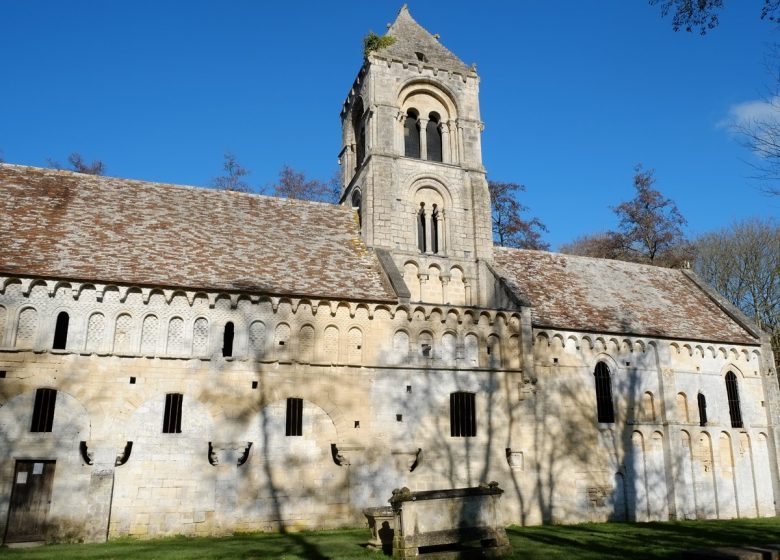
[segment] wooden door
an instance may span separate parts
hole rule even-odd
[[[5,543],[39,541],[44,540],[46,520],[50,505],[55,466],[55,461],[44,461],[18,460],[15,468]]]

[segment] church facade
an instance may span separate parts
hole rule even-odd
[[[688,271],[493,246],[487,177],[482,162],[478,75],[414,21],[405,6],[387,33],[396,41],[368,54],[342,107],[342,204],[335,205],[104,177],[13,165],[0,165],[3,243],[0,247],[0,532],[5,542],[222,534],[242,531],[352,526],[364,523],[362,508],[386,505],[394,488],[441,489],[499,482],[506,524],[753,517],[777,515],[780,393],[768,337]]]

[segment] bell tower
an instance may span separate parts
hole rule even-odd
[[[385,36],[385,46],[368,53],[342,109],[342,149],[339,158],[342,176],[342,203],[357,208],[363,237],[369,247],[388,250],[411,292],[411,302],[487,305],[494,278],[487,267],[492,260],[492,238],[490,201],[481,152],[481,132],[483,128],[479,111],[479,79],[475,67],[466,65],[413,19],[405,4]]]

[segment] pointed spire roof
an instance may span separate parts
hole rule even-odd
[[[391,60],[400,60],[404,62],[422,63],[424,65],[470,75],[474,70],[462,61],[445,47],[430,33],[416,22],[409,13],[408,7],[405,3],[400,10],[394,23],[389,27],[387,35],[393,36],[396,40],[392,45],[378,50],[372,53],[375,57]]]

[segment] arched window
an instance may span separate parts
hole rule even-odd
[[[440,222],[439,210],[436,204],[433,204],[431,214],[431,252],[435,254],[439,252],[439,220]]]
[[[426,252],[426,233],[427,229],[426,226],[425,203],[421,201],[420,206],[417,217],[418,233],[418,247],[421,253]]]
[[[234,332],[234,326],[233,322],[227,322],[224,329],[222,353],[223,357],[231,357],[233,354]]]
[[[362,198],[360,190],[355,190],[352,194],[351,200],[352,206],[357,212],[358,219],[358,223],[359,227],[362,227]]]
[[[731,424],[733,428],[742,428],[743,426],[736,375],[733,372],[729,371],[725,377],[728,400],[729,409]]]
[[[611,378],[608,366],[603,362],[598,362],[595,368],[594,374],[595,380],[597,404],[597,415],[599,423],[614,423],[614,410],[612,396]]]
[[[54,337],[52,347],[54,349],[64,350],[67,345],[67,341],[69,322],[69,316],[67,312],[63,311],[58,314],[56,321]]]
[[[407,113],[404,123],[404,152],[406,157],[420,158],[421,151],[420,148],[420,138],[418,118],[419,116],[416,110],[410,109]]]
[[[707,419],[706,400],[705,396],[700,392],[697,396],[697,403],[699,415],[699,422],[702,427],[707,426]]]
[[[429,120],[426,126],[426,136],[427,158],[428,160],[442,162],[442,134],[440,124],[440,116],[436,112],[431,112],[429,116]]]

